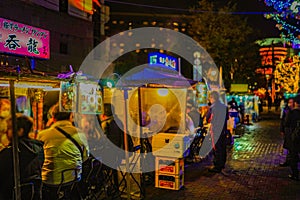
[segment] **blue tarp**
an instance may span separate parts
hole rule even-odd
[[[165,68],[167,67],[148,65],[145,65],[137,67],[123,75],[116,85],[118,87],[136,87],[145,85],[150,84],[158,84],[177,87],[189,87],[195,82],[185,78],[185,77],[179,74],[179,72],[171,69]]]

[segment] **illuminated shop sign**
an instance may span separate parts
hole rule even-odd
[[[50,59],[50,51],[49,47],[50,39],[50,35],[49,31],[42,29],[30,26],[2,18],[0,18],[0,53],[7,53],[19,55],[44,59]]]
[[[148,56],[148,61],[150,65],[162,65],[171,68],[175,70],[178,70],[178,58],[177,58],[167,55],[155,52],[156,53],[149,53]]]

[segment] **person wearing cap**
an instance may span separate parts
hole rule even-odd
[[[208,170],[210,171],[208,172],[219,173],[225,168],[226,156],[226,139],[227,121],[228,117],[227,106],[220,101],[220,96],[218,92],[216,91],[212,91],[209,96],[209,100],[211,103],[211,105],[206,115],[207,122],[211,124],[209,132],[211,136],[212,140],[213,153],[214,157],[213,162],[214,166]]]

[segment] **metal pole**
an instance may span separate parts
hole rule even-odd
[[[143,110],[142,106],[141,91],[141,87],[138,87],[138,102],[139,114],[139,118],[140,136],[140,142],[141,148],[140,152],[141,154],[146,152],[145,145],[143,143],[144,139],[145,141],[143,130],[142,118],[143,116],[142,112]],[[144,178],[145,178],[143,174],[141,174],[141,180],[142,178],[141,185],[141,191],[140,191],[142,196],[145,196],[145,191]],[[144,170],[145,164],[145,158],[146,157],[142,156],[140,158],[141,163],[140,163],[142,166],[142,170]]]
[[[178,61],[178,70],[180,76],[181,74],[181,58],[179,56]]]
[[[14,84],[14,80],[10,80],[9,82],[10,88],[10,93],[11,109],[11,113],[13,136],[12,144],[13,148],[13,158],[14,178],[14,183],[15,187],[14,188],[15,196],[15,200],[21,200],[20,178],[19,160],[18,145],[18,139],[16,121],[16,108]]]
[[[124,90],[124,140],[125,150],[126,168],[126,181],[127,199],[129,200],[131,199],[131,195],[130,193],[131,191],[130,178],[129,159],[128,147],[127,132],[127,126],[128,128],[127,119],[127,104],[128,94],[128,90],[126,87]]]

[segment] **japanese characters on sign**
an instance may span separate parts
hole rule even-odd
[[[0,53],[7,53],[26,56],[39,58],[46,59],[50,59],[50,48],[49,50],[50,35],[49,31],[34,27],[23,24],[2,18],[0,18]]]
[[[178,70],[178,59],[171,56],[155,52],[156,53],[149,53],[148,56],[148,60],[150,65],[155,65],[160,64],[158,65],[163,65],[172,69],[177,70]]]

